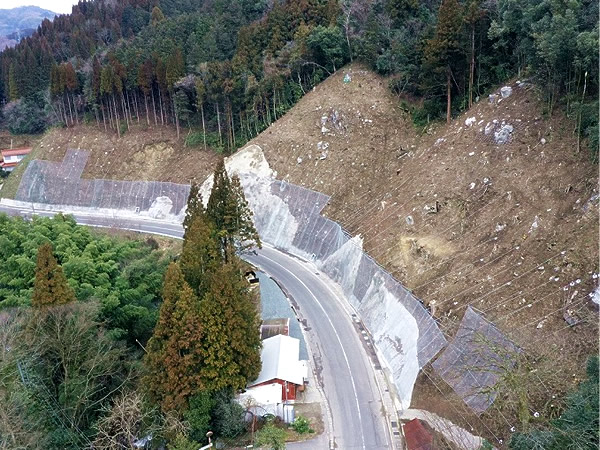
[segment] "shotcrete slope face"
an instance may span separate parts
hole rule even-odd
[[[230,176],[236,174],[240,177],[248,202],[254,213],[255,225],[263,241],[275,247],[310,261],[340,286],[343,293],[371,333],[381,362],[390,371],[402,408],[409,408],[413,388],[418,372],[446,343],[445,339],[432,318],[417,299],[367,255],[362,251],[362,239],[358,236],[352,238],[338,224],[320,215],[329,200],[329,196],[275,179],[276,174],[270,168],[259,146],[251,145],[225,160],[225,165]],[[206,202],[212,187],[212,176],[201,186],[201,192]]]

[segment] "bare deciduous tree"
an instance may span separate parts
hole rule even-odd
[[[107,450],[130,449],[135,448],[134,444],[138,441],[148,436],[152,436],[157,427],[152,425],[152,420],[155,416],[157,410],[145,408],[145,403],[143,395],[136,391],[130,391],[122,394],[117,397],[111,406],[106,406],[101,409],[105,415],[96,423],[97,435],[93,443],[93,448],[99,450]]]

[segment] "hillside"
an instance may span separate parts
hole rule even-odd
[[[20,142],[33,146],[33,150],[24,163],[17,167],[8,179],[0,192],[0,196],[12,198],[15,194],[28,160],[41,159],[61,162],[68,148],[82,148],[91,151],[89,162],[83,173],[83,178],[102,178],[107,179],[168,181],[178,183],[202,182],[212,172],[218,157],[214,152],[196,148],[185,147],[181,140],[177,141],[175,129],[166,127],[154,128],[136,127],[119,139],[116,135],[106,133],[93,126],[81,126],[74,128],[55,128],[37,139],[30,137],[23,139],[16,137],[13,146]],[[9,137],[0,134],[0,142],[8,147]]]
[[[543,116],[537,92],[531,84],[516,79],[508,84],[512,93],[505,98],[495,90],[492,104],[486,96],[449,125],[435,124],[419,135],[398,98],[389,92],[387,80],[356,64],[343,68],[304,97],[289,112],[251,142],[262,147],[269,162],[280,178],[332,195],[325,214],[343,224],[353,234],[363,235],[366,250],[424,301],[450,341],[468,304],[478,309],[521,348],[536,378],[520,374],[517,383],[527,388],[526,410],[551,418],[562,397],[582,376],[586,356],[597,351],[597,309],[587,295],[595,289],[598,255],[597,238],[598,222],[597,169],[584,151],[577,155],[573,124],[557,111],[551,119]],[[145,129],[138,126],[120,140],[91,126],[51,130],[36,144],[33,158],[60,160],[69,146],[92,150],[91,164],[85,168],[84,177],[161,180],[186,183],[206,177],[217,155],[195,148],[184,148],[171,128]],[[469,411],[455,394],[427,366],[417,385],[412,406],[438,413],[492,440],[494,435],[507,436],[509,425],[519,419],[519,405],[510,391],[506,391],[481,418]],[[1,195],[9,196],[18,183],[20,170],[10,177]],[[548,388],[557,399],[555,404],[548,401]]]
[[[20,33],[25,31],[29,34],[38,27],[43,20],[47,18],[50,19],[54,18],[57,14],[51,11],[40,8],[36,6],[24,6],[10,9],[0,9],[0,36],[7,36],[13,34],[18,38]]]
[[[420,297],[439,321],[450,339],[468,304],[475,307],[527,352],[543,382],[529,387],[529,408],[551,414],[544,381],[558,392],[568,389],[582,373],[586,356],[597,351],[597,309],[587,295],[595,289],[598,256],[597,237],[598,223],[597,166],[590,163],[587,153],[575,154],[574,124],[557,112],[550,120],[541,116],[542,106],[532,85],[515,80],[510,85],[513,94],[504,99],[498,90],[493,104],[486,98],[448,125],[434,125],[420,137],[401,109],[399,100],[388,92],[386,80],[358,66],[351,66],[331,77],[306,96],[289,113],[251,142],[260,145],[280,178],[332,195],[326,214],[344,225],[351,233],[364,235],[365,249]],[[515,417],[513,398],[496,404],[481,421],[468,411],[445,385],[430,374],[421,378],[413,399],[416,407],[431,410],[477,428],[484,436],[490,437],[490,429],[505,435],[507,424],[500,416]],[[582,321],[572,329],[565,320],[566,316]],[[506,133],[507,143],[496,144],[495,132],[500,140]],[[352,82],[342,81],[347,73]]]

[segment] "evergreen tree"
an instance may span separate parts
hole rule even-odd
[[[183,222],[184,231],[186,233],[194,219],[202,215],[204,215],[205,211],[199,185],[197,183],[193,182],[191,186],[190,191],[187,202],[186,215]],[[186,235],[184,233],[184,241]]]
[[[228,208],[231,212],[227,215],[232,218],[232,222],[228,231],[234,236],[238,243],[238,250],[244,250],[254,246],[262,249],[262,244],[259,236],[254,226],[253,219],[253,214],[248,204],[239,178],[236,174],[231,177],[229,203]]]
[[[239,178],[235,176],[230,180],[225,168],[224,161],[220,161],[217,165],[213,178],[213,187],[208,201],[206,213],[215,225],[219,238],[221,253],[225,262],[229,262],[231,254],[235,253],[236,247],[240,250],[246,249],[254,245],[261,247],[261,242],[252,221],[252,213],[248,206]]]
[[[440,9],[435,35],[432,39],[428,40],[425,50],[425,57],[426,65],[429,65],[435,73],[445,75],[447,104],[446,115],[447,122],[450,123],[451,117],[451,102],[452,82],[458,68],[464,61],[464,57],[462,49],[461,36],[463,26],[461,12],[461,7],[457,0],[443,0]]]
[[[180,260],[181,269],[187,282],[198,295],[202,296],[206,290],[209,277],[221,261],[215,230],[213,224],[203,215],[198,215],[193,220],[186,232]]]
[[[230,188],[230,180],[225,168],[225,164],[223,158],[218,162],[213,175],[213,185],[207,205],[207,214],[213,221],[218,229],[223,229],[225,225],[224,218],[227,200]]]
[[[260,349],[261,347],[257,309],[246,287],[247,283],[243,278],[238,263],[234,261],[220,267],[212,276],[209,290],[202,300],[200,310],[201,322],[204,328],[202,343],[203,368],[201,373],[204,386],[211,392],[229,388],[235,390],[245,388],[249,381],[256,379],[261,369]]]
[[[15,72],[15,67],[12,63],[9,68],[8,79],[8,85],[9,101],[16,101],[19,97],[17,82]]]
[[[189,398],[202,390],[201,378],[202,358],[199,352],[203,326],[200,320],[198,300],[193,291],[185,281],[180,268],[176,263],[172,263],[166,273],[163,291],[163,303],[160,310],[159,319],[152,337],[147,344],[146,364],[149,371],[144,381],[152,397],[159,402],[163,411],[183,411],[187,409]]]
[[[162,11],[158,6],[154,6],[151,13],[151,26],[155,26],[166,19]]]
[[[61,267],[57,262],[53,254],[51,243],[45,243],[39,247],[37,257],[32,305],[37,308],[65,304],[76,300],[75,295],[72,289],[69,285]]]

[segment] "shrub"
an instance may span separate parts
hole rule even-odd
[[[256,434],[256,445],[268,448],[272,450],[281,450],[285,449],[285,437],[286,435],[285,430],[277,427],[272,423],[268,423]]]
[[[298,415],[294,421],[291,425],[292,427],[297,433],[302,434],[308,433],[311,431],[310,427],[310,423],[308,419],[302,415]]]

